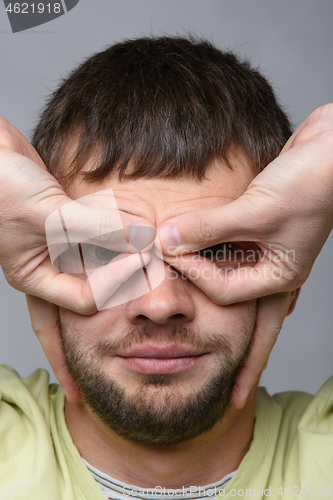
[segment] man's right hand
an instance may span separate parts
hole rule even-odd
[[[72,274],[59,272],[51,266],[45,232],[45,222],[48,216],[71,202],[56,179],[48,173],[42,159],[23,135],[7,121],[0,116],[0,261],[5,277],[10,285],[19,291],[42,298],[48,301],[82,314],[92,314],[98,311],[89,281],[80,279]],[[107,298],[137,270],[149,261],[149,253],[142,253],[143,261],[138,254],[129,255],[124,261],[124,265],[107,265],[97,271],[105,287],[104,293]],[[106,210],[102,219],[98,219],[94,210],[84,205],[72,204],[77,207],[77,212],[71,214],[79,227],[82,240],[89,240],[91,234],[96,232],[96,225],[100,224],[112,234],[113,224],[112,213]],[[142,225],[149,226],[149,222],[121,212],[121,219],[124,226]]]

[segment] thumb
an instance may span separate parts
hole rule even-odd
[[[266,296],[258,300],[256,323],[253,334],[253,341],[249,355],[237,377],[231,400],[231,406],[235,409],[239,409],[243,407],[251,390],[257,381],[264,369],[270,353],[277,339],[290,306],[292,298],[295,296],[288,292]]]
[[[35,296],[27,295],[26,297],[31,320],[32,328],[41,343],[46,356],[52,368],[57,379],[64,390],[67,400],[71,402],[76,402],[81,400],[81,395],[73,376],[69,373],[63,349],[59,327],[59,310],[57,306]]]
[[[271,220],[266,222],[263,216],[262,204],[253,195],[246,192],[235,200],[225,205],[210,209],[190,212],[170,219],[158,227],[158,233],[160,241],[162,245],[163,254],[168,255],[181,255],[185,253],[191,253],[223,242],[238,241],[251,241],[259,239],[259,235],[264,234],[268,226],[272,231]]]

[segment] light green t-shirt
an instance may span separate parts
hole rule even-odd
[[[82,461],[66,426],[63,409],[64,405],[64,392],[57,384],[49,385],[48,373],[39,369],[26,379],[21,379],[12,368],[2,364],[0,368],[0,500],[105,500],[105,496]],[[256,410],[256,418],[253,441],[237,472],[224,489],[223,498],[269,498],[273,499],[290,498],[333,498],[333,377],[313,396],[303,393],[285,393],[270,397],[263,388],[259,389]]]

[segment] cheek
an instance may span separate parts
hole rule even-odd
[[[199,315],[198,320],[203,331],[220,332],[226,337],[234,338],[235,335],[250,336],[254,327],[256,318],[257,300],[247,301],[225,306],[215,305],[207,296],[204,305],[201,297],[201,306],[196,309]]]
[[[117,332],[124,330],[126,326],[124,323],[124,308],[121,306],[110,309],[100,311],[90,316],[84,316],[65,309],[60,308],[59,311],[60,320],[67,335],[72,335],[76,338],[80,338],[80,341],[90,343],[98,341],[110,336],[114,337]]]

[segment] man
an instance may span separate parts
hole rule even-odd
[[[224,277],[235,271],[241,276],[263,258],[262,247],[238,238],[236,243],[217,243],[210,234],[208,246],[195,253],[175,258],[169,248],[162,254],[146,242],[142,247],[147,272],[163,259],[165,274],[164,282],[139,297],[88,316],[44,303],[35,297],[28,297],[32,324],[64,389],[48,386],[45,373],[37,372],[23,382],[8,367],[1,370],[2,453],[1,481],[4,498],[106,498],[173,496],[187,498],[226,496],[261,498],[297,494],[330,494],[331,474],[332,380],[316,396],[284,394],[272,399],[259,386],[256,378],[239,401],[235,382],[264,323],[258,321],[258,302],[254,299],[222,306],[216,289],[210,287],[211,272]],[[272,90],[262,76],[230,54],[223,54],[206,42],[164,38],[135,40],[116,45],[88,60],[67,79],[50,100],[36,129],[33,143],[44,162],[73,200],[112,188],[120,214],[128,227],[139,223],[154,228],[175,217],[186,216],[197,210],[218,209],[240,198],[258,172],[276,157],[291,134],[289,122],[277,103]],[[271,309],[285,316],[295,307],[299,285],[267,298]],[[87,250],[96,268],[111,269],[113,257],[109,249],[90,241]],[[57,317],[57,330],[51,338],[42,334],[54,324],[53,317]],[[68,372],[63,364],[57,342],[61,337]]]

